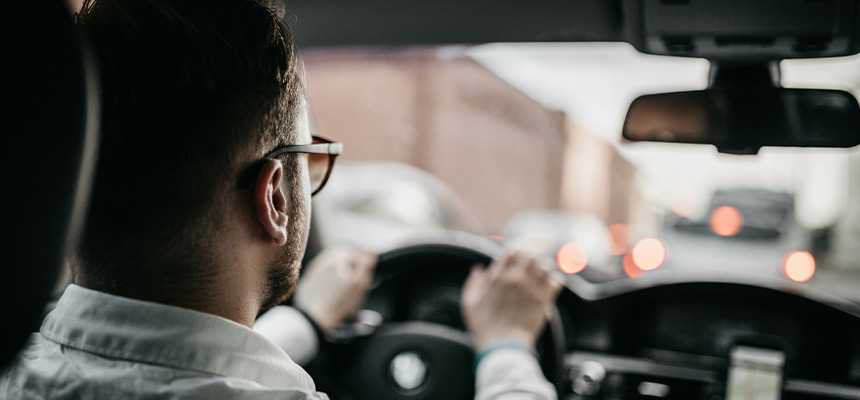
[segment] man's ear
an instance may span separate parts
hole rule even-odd
[[[281,187],[281,182],[284,178],[284,168],[280,160],[266,160],[263,165],[253,185],[253,201],[256,214],[265,231],[274,241],[279,246],[286,244],[288,219],[287,210],[287,200],[286,195]]]

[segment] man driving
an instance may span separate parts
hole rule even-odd
[[[285,301],[294,291],[308,235],[311,196],[323,189],[341,145],[310,135],[301,59],[290,33],[275,10],[257,0],[151,0],[87,0],[77,19],[96,44],[103,96],[101,145],[90,210],[72,269],[73,282],[15,362],[0,376],[0,397],[7,399],[90,399],[197,398],[322,399],[309,375],[289,357],[309,346],[295,335],[302,318],[265,317],[270,339],[252,329],[259,314]],[[555,398],[554,389],[543,377],[532,348],[546,321],[545,312],[561,289],[538,260],[514,251],[487,268],[474,268],[463,289],[463,313],[479,354],[476,373],[476,398]],[[314,263],[294,302],[321,330],[329,330],[356,311],[368,287],[374,259],[332,252]],[[323,288],[341,282],[340,288]],[[319,296],[324,289],[333,296]]]

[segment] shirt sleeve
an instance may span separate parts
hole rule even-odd
[[[476,370],[476,400],[557,400],[557,395],[553,385],[546,380],[536,359],[530,352],[524,349],[508,348],[500,348],[493,351],[481,358]]]
[[[316,331],[310,321],[300,312],[294,308],[287,306],[276,306],[259,317],[254,326],[254,330],[263,335],[276,344],[288,354],[293,361],[302,366],[306,365],[318,354],[319,344]]]

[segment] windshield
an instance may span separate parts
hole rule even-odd
[[[860,271],[853,252],[860,239],[860,182],[852,172],[860,170],[860,158],[855,150],[763,148],[757,156],[720,155],[712,146],[621,142],[621,127],[630,102],[642,94],[707,88],[709,64],[706,60],[641,55],[625,43],[574,44],[495,44],[471,47],[384,49],[332,49],[304,51],[314,128],[323,135],[345,142],[345,150],[326,189],[315,204],[330,240],[384,251],[423,237],[466,232],[506,245],[524,246],[553,258],[564,275],[593,282],[641,282],[650,274],[684,281],[703,276],[732,281],[758,281],[815,288],[860,302],[860,287],[852,280]],[[860,57],[787,61],[781,62],[782,86],[843,89],[860,94]]]

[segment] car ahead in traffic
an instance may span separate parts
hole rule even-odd
[[[395,217],[435,227],[425,188],[439,186],[413,173],[413,185],[401,185],[381,174],[368,179],[398,194],[350,206],[375,217],[373,232],[351,240],[384,250],[363,319],[341,329],[310,369],[321,390],[343,399],[469,398],[473,393],[472,350],[460,313],[460,287],[472,264],[483,264],[517,241],[516,215],[531,209],[551,210],[549,219],[573,232],[562,234],[536,218],[522,224],[542,241],[566,284],[538,347],[542,368],[562,398],[626,399],[647,398],[720,399],[860,399],[860,275],[856,258],[860,159],[854,149],[860,136],[857,102],[848,92],[803,91],[785,86],[860,90],[860,4],[851,0],[809,1],[614,1],[446,2],[404,3],[393,0],[359,2],[286,0],[287,19],[304,53],[310,100],[318,132],[345,142],[344,159],[405,162],[436,177],[458,198],[455,216],[471,219],[443,226],[443,239],[415,238],[413,229],[388,228],[383,220]],[[317,206],[310,255],[355,227],[355,220]],[[323,192],[316,201],[338,204],[336,168],[330,193]],[[829,231],[826,245],[814,246],[811,236]],[[770,193],[764,200],[743,193]]]

